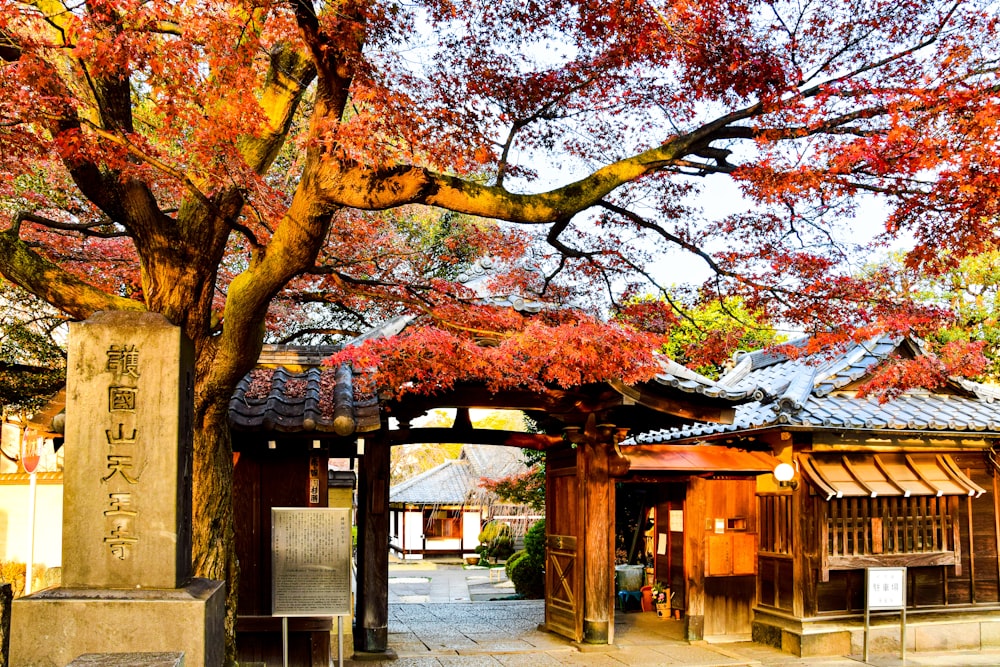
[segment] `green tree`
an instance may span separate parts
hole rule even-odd
[[[63,331],[64,318],[32,295],[0,280],[0,368],[0,409],[4,417],[13,413],[23,417],[39,409],[65,383],[65,355],[58,334]]]
[[[782,338],[762,310],[748,308],[739,297],[714,298],[696,303],[690,307],[674,304],[679,311],[676,324],[668,329],[668,340],[663,349],[668,357],[710,378],[717,379],[735,351],[752,351],[782,342]]]

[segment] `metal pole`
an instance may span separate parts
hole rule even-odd
[[[32,471],[29,475],[29,507],[28,514],[29,536],[28,554],[25,577],[24,594],[27,595],[32,592],[32,579],[34,551],[35,537],[35,517],[36,495],[36,487],[37,473]]]
[[[343,615],[337,615],[338,627],[338,667],[343,667],[344,664],[343,659],[343,645],[344,641],[343,628]]]
[[[903,601],[901,615],[901,624],[900,655],[901,659],[905,664],[906,656],[906,610],[907,594],[906,590],[907,586],[907,570],[904,569],[903,580]]]
[[[283,615],[282,620],[282,661],[283,667],[289,667],[288,656],[289,635],[288,628],[288,617]]]
[[[863,638],[864,636],[863,647],[863,661],[867,664],[869,661],[869,646],[870,602],[868,592],[870,587],[869,580],[869,571],[866,567],[865,572],[865,604],[864,625]]]

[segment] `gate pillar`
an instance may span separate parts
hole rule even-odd
[[[546,464],[546,530],[547,534],[546,567],[546,628],[572,640],[595,644],[613,644],[615,513],[615,479],[627,472],[628,462],[618,451],[617,444],[627,431],[608,424],[598,424],[594,415],[590,413],[584,427],[570,426],[565,429],[564,438],[576,450],[566,447],[550,450]]]
[[[584,576],[583,597],[583,642],[595,644],[608,644],[613,642],[613,627],[615,511],[615,492],[614,483],[609,473],[609,446],[596,438],[587,436],[584,443],[578,446],[577,453],[584,520],[581,524],[582,559]],[[591,431],[593,423],[588,423],[587,431]]]
[[[386,442],[376,440],[368,442],[359,466],[358,505],[357,524],[358,528],[357,589],[356,611],[354,633],[354,647],[356,653],[383,653],[387,652],[388,602],[389,489],[390,447]]]

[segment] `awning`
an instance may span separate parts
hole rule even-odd
[[[707,472],[757,475],[772,472],[779,461],[767,452],[747,451],[716,445],[650,445],[633,445],[622,447],[621,452],[630,462],[629,472],[673,472],[696,473]]]
[[[875,453],[825,454],[814,453],[803,456],[800,460],[803,470],[815,489],[828,500],[835,497],[920,496],[964,495],[977,497],[985,492],[960,470],[950,455],[930,453]]]

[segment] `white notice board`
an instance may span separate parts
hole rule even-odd
[[[905,581],[906,567],[872,567],[867,569],[867,608],[871,610],[901,610],[905,608]]]
[[[351,611],[351,531],[350,510],[342,508],[272,508],[272,616],[326,616],[349,615]]]

